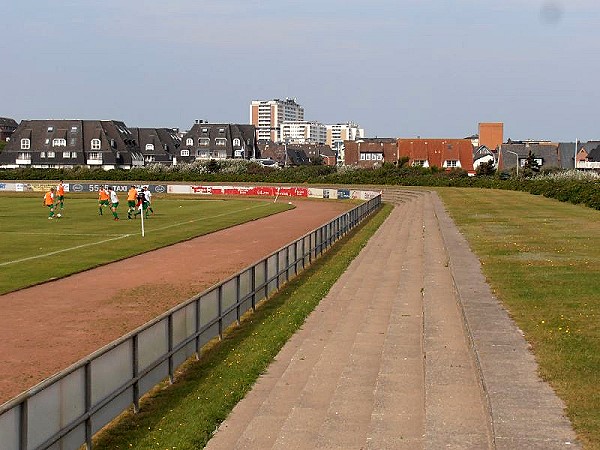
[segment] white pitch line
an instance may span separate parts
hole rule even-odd
[[[8,265],[45,257],[52,256],[61,253],[79,249],[82,248],[101,244],[109,242],[128,237],[131,235],[129,234],[124,234],[114,238],[106,239],[101,241],[79,245],[74,247],[67,248],[44,254],[20,259],[6,262],[0,263],[0,267]]]

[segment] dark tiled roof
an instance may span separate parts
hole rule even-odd
[[[31,155],[31,165],[57,167],[66,166],[87,165],[88,157],[92,152],[102,154],[102,166],[115,166],[128,168],[135,164],[141,165],[143,160],[136,141],[131,132],[124,123],[119,121],[79,120],[27,120],[21,122],[3,151],[0,155],[0,165],[14,165],[19,153],[26,152]],[[21,139],[29,139],[30,148],[26,150],[21,149]],[[100,150],[92,149],[92,139],[100,139]],[[55,156],[49,156],[53,151]]]
[[[515,155],[510,154],[504,155],[505,152],[513,152],[518,154],[520,160],[527,158],[530,152],[536,157],[542,159],[542,168],[557,167],[561,167],[561,163],[559,157],[558,144],[554,143],[542,144],[526,144],[520,143],[516,144],[512,143],[510,144],[502,144],[500,150],[503,155],[503,168],[513,167],[516,159]]]
[[[0,117],[0,128],[9,128],[16,129],[18,125],[18,124],[15,120],[10,118]]]
[[[181,142],[176,130],[165,128],[132,128],[130,129],[139,145],[140,150],[144,157],[146,163],[153,163],[172,164],[173,158],[180,146]]]
[[[256,137],[254,125],[228,124],[196,123],[183,137],[177,157],[183,161],[191,162],[199,158],[219,158],[223,157],[230,158],[242,158],[249,159],[253,157],[257,157]],[[181,150],[189,150],[189,157],[181,156]],[[224,145],[217,145],[220,139],[225,139]]]

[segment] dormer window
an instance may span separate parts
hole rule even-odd
[[[48,126],[47,131],[48,132],[53,132],[54,130],[53,126]]]
[[[240,140],[239,138],[235,138],[234,140],[233,138],[233,146],[235,146],[239,147],[240,145]]]
[[[55,138],[54,140],[53,138],[52,145],[53,147],[66,146],[66,139],[62,138]]]
[[[25,139],[21,139],[21,148],[22,150],[26,150],[30,149],[30,139],[24,138]]]
[[[187,138],[186,141],[186,145],[189,146],[193,146],[193,139],[191,138]]]
[[[225,146],[227,141],[227,139],[225,138],[216,138],[215,141],[215,145],[218,146]]]
[[[220,128],[219,131],[219,133],[224,133],[225,131],[225,129],[224,128]]]
[[[203,128],[201,129],[202,133],[207,133],[208,132],[208,128]]]
[[[146,144],[145,149],[147,151],[154,151],[154,145],[152,144]]]
[[[71,133],[76,133],[77,131],[77,126],[72,126],[71,129]]]
[[[100,139],[92,139],[91,142],[91,150],[100,150],[101,148],[101,143]]]
[[[208,138],[199,138],[198,141],[198,145],[201,146],[209,146],[210,142],[210,139]]]

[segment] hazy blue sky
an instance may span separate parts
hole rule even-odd
[[[129,126],[190,128],[196,118],[217,122],[248,123],[250,100],[295,97],[305,109],[306,119],[328,123],[352,120],[364,127],[368,136],[393,137],[412,136],[463,137],[477,132],[478,121],[502,121],[505,125],[505,138],[567,140],[600,138],[600,1],[596,0],[204,0],[9,0],[2,13],[0,116],[22,119],[67,118],[123,120]]]

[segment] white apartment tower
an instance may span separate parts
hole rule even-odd
[[[255,126],[257,134],[257,141],[269,141],[282,142],[281,129],[281,125],[284,121],[293,122],[297,122],[304,121],[304,108],[297,103],[295,99],[286,98],[285,100],[276,99],[270,100],[252,100],[250,107],[250,123]]]
[[[344,141],[356,141],[357,139],[364,138],[364,130],[359,125],[352,122],[345,122],[347,123],[330,124],[326,125],[327,131],[326,144],[333,148],[338,146]]]
[[[325,144],[327,133],[327,129],[324,124],[314,121],[284,121],[280,126],[280,134],[281,140],[288,143],[305,144]]]

